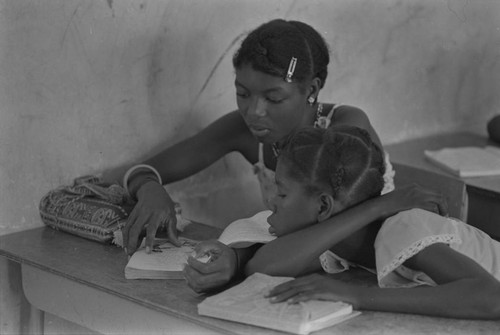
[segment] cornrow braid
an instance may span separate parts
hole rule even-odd
[[[306,40],[308,44],[311,51],[313,62],[313,76],[317,77],[321,80],[321,84],[320,88],[323,88],[325,82],[328,74],[328,66],[330,59],[330,52],[327,44],[323,37],[313,28],[311,26],[299,21],[289,21],[289,23],[297,28],[302,33]]]
[[[385,167],[382,150],[370,139],[369,135],[365,130],[351,126],[341,125],[324,129],[309,127],[298,130],[291,135],[285,144],[279,157],[287,162],[288,171],[291,177],[300,182],[304,186],[306,191],[311,193],[327,191],[346,208],[380,194],[384,184],[383,177]]]
[[[297,21],[287,21],[280,19],[276,19],[261,25],[249,33],[233,57],[233,65],[236,69],[246,64],[250,64],[255,70],[271,75],[285,78],[292,57],[298,59],[292,80],[299,83],[315,77],[320,78],[322,88],[327,76],[327,68],[329,61],[329,52],[326,43],[319,33],[307,24]]]

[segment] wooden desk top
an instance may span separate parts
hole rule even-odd
[[[457,147],[470,146],[483,147],[489,145],[498,147],[500,145],[483,136],[474,133],[466,132],[453,132],[425,137],[401,142],[385,146],[389,154],[392,161],[401,163],[415,167],[420,168],[447,175],[455,176],[432,163],[425,158],[424,154],[424,150],[438,150],[445,147]],[[500,194],[500,176],[489,176],[487,177],[477,177],[461,178],[468,185]]]
[[[204,296],[194,293],[183,280],[126,280],[124,276],[124,268],[127,262],[127,256],[120,248],[95,242],[45,227],[0,236],[0,255],[19,263],[30,265],[74,281],[152,309],[202,326],[226,334],[283,334],[279,332],[213,318],[204,317],[197,315],[197,304],[203,300]],[[395,334],[409,334],[422,333],[443,334],[500,333],[500,322],[486,321],[454,320],[413,315],[364,311],[360,316],[330,328],[320,331],[314,334]],[[342,276],[346,278],[351,274],[345,272]],[[354,280],[360,280],[358,275]]]

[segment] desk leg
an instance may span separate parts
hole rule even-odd
[[[44,321],[45,313],[41,310],[32,305],[30,305],[29,313],[28,330],[28,334],[35,335],[43,335],[44,333]]]
[[[31,305],[26,298],[22,285],[22,277],[21,264],[12,260],[10,260],[4,257],[0,257],[0,318],[3,322],[0,326],[0,333],[11,334],[44,334],[44,312]]]
[[[63,319],[85,327],[94,332],[113,335],[143,335],[147,334],[164,335],[191,335],[195,334],[214,335],[220,335],[221,331],[211,329],[175,315],[165,313],[145,307],[140,304],[127,299],[66,278],[28,265],[22,264],[23,286],[26,296],[32,305],[39,309]]]

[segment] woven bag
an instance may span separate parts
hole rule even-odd
[[[105,184],[97,176],[83,176],[75,179],[72,186],[63,186],[48,192],[40,201],[39,209],[42,221],[49,227],[103,243],[112,243],[115,235],[126,223],[128,216],[135,204],[127,195],[126,191],[118,184]]]

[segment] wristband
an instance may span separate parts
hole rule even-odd
[[[135,172],[139,169],[146,169],[154,173],[157,178],[159,183],[162,184],[162,180],[160,175],[158,171],[153,167],[149,165],[143,164],[139,164],[130,168],[125,174],[123,180],[123,186],[129,196],[132,196],[129,191],[128,184],[130,178],[133,174]]]

